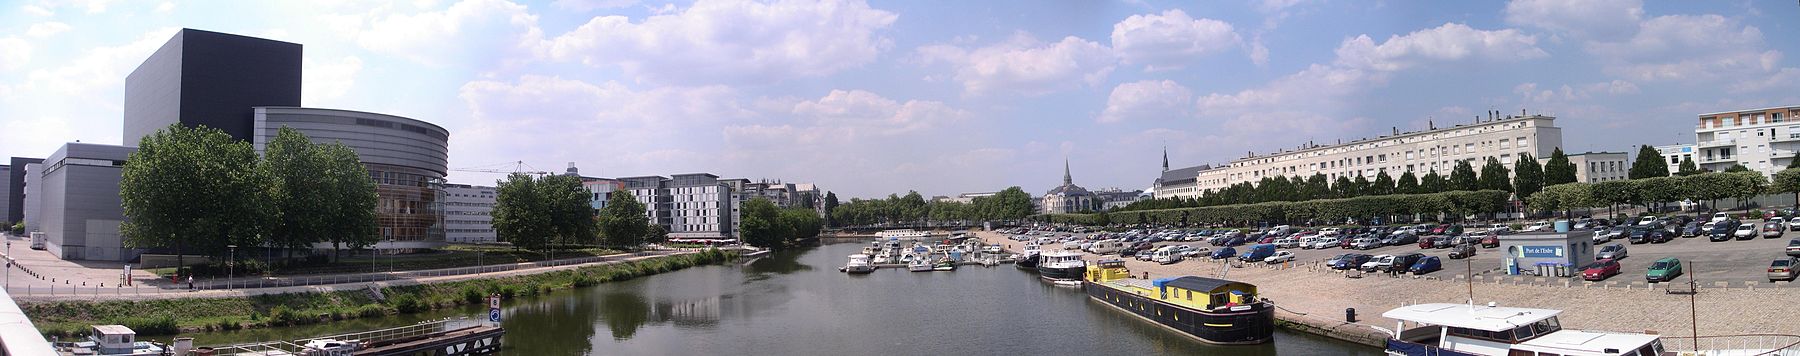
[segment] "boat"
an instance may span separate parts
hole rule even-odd
[[[1025,270],[1036,271],[1038,265],[1039,265],[1041,249],[1039,244],[1034,241],[1025,243],[1022,251],[1014,257],[1014,264],[1016,268]]]
[[[864,254],[849,255],[849,260],[842,270],[847,273],[854,274],[865,274],[873,272],[876,268],[869,261],[869,256]]]
[[[1063,250],[1055,250],[1041,254],[1041,258],[1038,262],[1037,269],[1041,278],[1052,280],[1079,280],[1086,272],[1086,262],[1080,258],[1084,255],[1079,252]]]
[[[913,256],[908,264],[908,270],[912,272],[928,272],[933,271],[933,264],[927,256],[921,255]]]
[[[1082,288],[1089,297],[1110,307],[1210,344],[1233,345],[1261,344],[1272,340],[1275,324],[1273,303],[1259,297],[1255,286],[1247,283],[1211,278],[1188,276],[1154,279],[1133,278],[1122,260],[1112,259],[1098,262],[1087,268],[1082,280]]]
[[[949,258],[942,258],[932,265],[932,270],[937,271],[954,271],[956,268],[956,262]]]
[[[1557,317],[1562,311],[1551,309],[1501,307],[1492,303],[1485,305],[1446,303],[1428,303],[1400,307],[1383,313],[1383,317],[1397,320],[1396,334],[1386,342],[1386,354],[1398,356],[1447,355],[1572,355],[1576,356],[1627,355],[1662,355],[1666,351],[1658,335],[1634,333],[1562,329]],[[1418,327],[1407,329],[1408,322]]]
[[[928,237],[930,234],[926,232],[909,229],[896,229],[894,230],[885,230],[877,233],[877,236],[884,239],[907,238],[919,238]]]
[[[340,340],[329,338],[309,340],[303,345],[303,352],[309,356],[352,356],[354,352],[360,348],[360,342],[356,340]]]

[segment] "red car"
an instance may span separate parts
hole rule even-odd
[[[1450,225],[1445,224],[1435,226],[1431,230],[1431,234],[1436,235],[1440,235],[1444,234],[1449,229]]]
[[[1276,240],[1276,236],[1271,235],[1261,239],[1259,243],[1265,244],[1272,243]]]
[[[1611,259],[1601,259],[1587,266],[1582,272],[1583,279],[1589,281],[1600,281],[1620,273],[1620,265],[1615,261]]]
[[[1480,243],[1483,248],[1495,248],[1499,246],[1499,239],[1497,234],[1491,233],[1485,237],[1480,240]]]
[[[1348,249],[1352,247],[1354,239],[1349,236],[1343,236],[1340,241],[1339,247]]]
[[[1434,247],[1434,243],[1437,238],[1435,237],[1420,237],[1418,245],[1421,249],[1430,249]]]

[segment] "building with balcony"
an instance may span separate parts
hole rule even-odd
[[[1434,171],[1447,176],[1460,160],[1478,167],[1490,156],[1509,166],[1524,153],[1539,158],[1547,157],[1562,144],[1561,128],[1554,126],[1555,117],[1540,115],[1503,116],[1491,112],[1486,119],[1478,118],[1471,123],[1439,128],[1434,125],[1423,131],[1400,132],[1396,129],[1394,134],[1330,145],[1304,144],[1298,147],[1269,154],[1253,155],[1196,172],[1197,189],[1202,192],[1219,190],[1241,181],[1255,184],[1263,178],[1281,176],[1304,179],[1315,174],[1323,174],[1330,182],[1342,177],[1364,176],[1370,180],[1383,171],[1394,177],[1410,171],[1419,176]]]
[[[1671,175],[1678,173],[1680,165],[1683,160],[1694,160],[1695,146],[1690,144],[1674,144],[1672,145],[1656,146],[1654,147],[1667,163]],[[1696,167],[1698,167],[1698,161],[1695,161]]]
[[[1751,170],[1771,175],[1783,169],[1795,159],[1796,152],[1800,150],[1800,122],[1794,119],[1800,112],[1800,105],[1699,114],[1695,132],[1696,142],[1692,147],[1695,162],[1702,170],[1723,171],[1734,165],[1741,165]]]
[[[716,175],[703,173],[673,175],[669,177],[649,176],[618,178],[625,190],[633,194],[636,199],[646,207],[646,214],[650,221],[666,228],[670,239],[695,240],[727,240],[737,238],[732,210],[733,197],[731,187],[721,182]]]

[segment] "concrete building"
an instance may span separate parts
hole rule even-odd
[[[12,193],[10,178],[9,180],[0,181],[0,202],[10,202]],[[10,204],[0,203],[0,217],[7,217],[11,216],[11,208]],[[10,177],[12,169],[10,165],[0,165],[0,176],[5,176]],[[0,223],[6,224],[0,230],[10,229],[12,225],[13,220],[8,219],[4,220],[0,220]]]
[[[354,150],[375,181],[378,198],[376,214],[380,241],[378,248],[416,249],[442,247],[446,242],[443,200],[445,179],[448,169],[448,132],[439,126],[419,120],[390,115],[344,110],[290,107],[257,107],[253,109],[251,142],[260,155],[282,127],[288,127],[303,133],[316,143],[340,143]]]
[[[1506,116],[1490,113],[1487,119],[1477,118],[1473,123],[1413,132],[1396,132],[1392,135],[1331,145],[1304,144],[1297,148],[1264,155],[1252,155],[1196,174],[1199,191],[1216,191],[1235,183],[1246,182],[1254,184],[1265,177],[1284,176],[1303,179],[1314,174],[1322,174],[1332,181],[1341,176],[1352,178],[1360,175],[1371,179],[1384,170],[1394,177],[1409,171],[1419,175],[1432,171],[1447,175],[1459,161],[1468,161],[1478,168],[1487,157],[1494,157],[1509,166],[1521,155],[1528,153],[1535,157],[1546,157],[1562,144],[1561,128],[1554,126],[1554,117],[1540,115]]]
[[[1559,232],[1510,235],[1501,236],[1499,249],[1503,254],[1502,268],[1505,273],[1515,275],[1522,273],[1551,277],[1560,276],[1572,276],[1580,271],[1574,269],[1594,261],[1595,250],[1592,240],[1592,231]]]
[[[1796,158],[1796,153],[1800,151],[1800,120],[1795,120],[1800,114],[1800,106],[1790,106],[1699,114],[1695,131],[1696,139],[1694,147],[1696,164],[1703,170],[1724,171],[1736,164],[1767,175],[1771,175],[1783,169]]]
[[[1065,162],[1065,174],[1061,185],[1050,190],[1041,198],[1041,212],[1050,214],[1061,213],[1070,213],[1096,210],[1101,206],[1097,197],[1086,189],[1072,183],[1072,176],[1067,162]]]
[[[33,164],[28,170],[30,214],[34,226],[27,231],[44,231],[46,236],[46,250],[64,260],[88,260],[125,261],[135,258],[138,251],[125,248],[118,227],[125,221],[119,190],[123,167],[128,156],[135,151],[134,147],[80,143],[67,143],[47,158],[45,163]]]
[[[1630,161],[1628,155],[1622,152],[1587,152],[1566,155],[1570,163],[1576,166],[1576,182],[1594,183],[1608,181],[1629,179]],[[1547,163],[1548,157],[1540,158],[1540,163]],[[1677,166],[1671,165],[1671,171]]]
[[[446,184],[444,190],[444,208],[446,241],[450,243],[497,243],[497,235],[492,225],[491,213],[497,198],[497,187],[460,184]]]
[[[1178,198],[1189,199],[1198,197],[1201,193],[1198,187],[1199,172],[1209,170],[1211,165],[1203,165],[1171,169],[1166,148],[1163,153],[1161,175],[1153,182],[1152,186],[1148,191],[1152,198],[1158,199],[1171,198]]]
[[[668,230],[670,239],[699,240],[719,240],[736,238],[734,218],[731,214],[733,199],[730,187],[721,183],[716,175],[702,173],[673,175],[669,177],[649,176],[619,178],[626,190],[632,193],[646,208],[646,214],[652,222],[663,226]]]
[[[11,222],[25,221],[24,213],[25,213],[26,180],[25,167],[29,164],[40,163],[44,160],[40,158],[11,157],[8,166],[12,168],[8,174],[6,209],[6,221]]]
[[[1691,161],[1695,159],[1694,155],[1695,149],[1694,145],[1690,144],[1676,144],[1672,145],[1658,146],[1653,147],[1662,155],[1670,169],[1670,174],[1672,175],[1678,172],[1682,161],[1687,160]],[[1698,161],[1695,161],[1696,168],[1698,168]]]
[[[141,138],[176,123],[191,127],[202,125],[220,129],[240,140],[249,141],[254,134],[252,123],[253,108],[260,106],[301,106],[302,46],[298,44],[237,35],[190,29],[181,29],[125,78],[123,138],[127,146],[135,146]]]

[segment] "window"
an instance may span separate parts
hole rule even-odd
[[[1525,137],[1519,137],[1515,139],[1516,143],[1515,146],[1521,148],[1527,147],[1528,146],[1528,142]]]
[[[1500,148],[1502,149],[1506,149],[1511,148],[1510,141],[1508,140],[1500,140]]]

